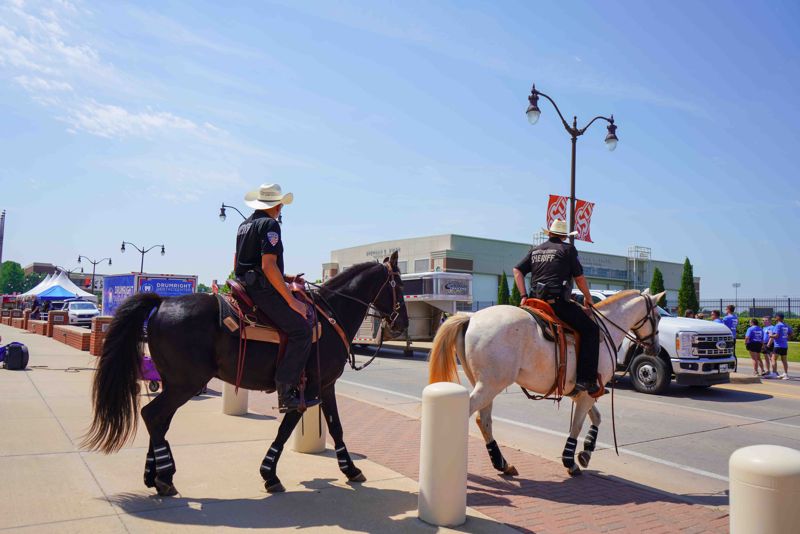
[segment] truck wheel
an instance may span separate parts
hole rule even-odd
[[[639,354],[634,359],[631,366],[631,377],[633,384],[635,390],[643,393],[652,394],[659,394],[663,393],[668,389],[671,379],[671,374],[669,369],[665,362],[659,357],[645,354]]]

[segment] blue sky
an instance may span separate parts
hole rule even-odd
[[[317,276],[331,249],[387,239],[453,233],[527,242],[544,222],[547,194],[569,194],[569,138],[546,101],[538,124],[530,127],[524,115],[531,83],[555,98],[563,112],[584,122],[598,114],[615,114],[620,144],[612,154],[604,146],[605,127],[597,122],[578,142],[577,197],[596,202],[592,227],[593,244],[580,244],[584,250],[623,254],[632,243],[651,247],[655,258],[674,262],[690,257],[707,298],[732,295],[731,282],[741,282],[740,296],[800,295],[795,269],[800,259],[794,236],[800,219],[796,158],[800,112],[795,100],[800,74],[799,5],[795,2],[392,2],[61,2],[4,2],[0,13],[0,209],[8,209],[4,260],[47,261],[74,268],[78,254],[114,257],[113,272],[138,270],[139,254],[118,252],[122,239],[144,245],[166,243],[167,255],[149,254],[144,268],[152,272],[197,273],[206,284],[230,272],[238,215],[231,211],[225,224],[216,218],[221,201],[239,206],[244,193],[262,183],[278,182],[297,199],[285,212],[286,270]]]

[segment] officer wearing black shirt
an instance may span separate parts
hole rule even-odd
[[[298,409],[300,405],[298,386],[302,372],[309,358],[312,341],[312,327],[306,318],[307,308],[305,304],[294,297],[286,286],[286,282],[291,282],[295,279],[284,275],[283,245],[279,220],[282,207],[291,203],[293,199],[292,193],[283,194],[278,184],[267,184],[245,195],[245,204],[257,210],[239,226],[237,234],[235,269],[236,278],[245,285],[247,292],[255,303],[288,337],[285,354],[278,364],[275,377],[280,413]],[[307,407],[319,404],[318,398],[305,399]]]
[[[552,223],[550,230],[544,230],[549,236],[548,241],[532,248],[513,270],[516,285],[521,294],[526,294],[524,278],[526,274],[531,273],[531,291],[529,296],[543,300],[549,303],[558,317],[580,333],[580,347],[577,362],[577,374],[576,389],[593,394],[600,390],[597,381],[597,371],[599,352],[599,327],[571,298],[571,282],[573,278],[584,297],[584,306],[588,309],[593,303],[576,248],[572,244],[563,242],[570,235],[574,235],[578,232],[568,233],[565,221],[557,219]]]

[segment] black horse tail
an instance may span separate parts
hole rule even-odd
[[[154,293],[140,293],[125,300],[117,310],[104,341],[102,355],[99,359],[93,384],[92,399],[94,414],[91,426],[81,443],[82,448],[109,453],[118,451],[122,446],[135,436],[138,424],[139,386],[140,367],[142,358],[140,348],[143,326],[153,310],[159,306],[163,299]]]

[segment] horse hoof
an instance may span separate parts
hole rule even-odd
[[[592,454],[586,451],[583,451],[578,454],[578,461],[581,467],[585,468],[588,467],[590,461],[591,455]]]
[[[156,479],[155,481],[155,485],[158,495],[164,497],[169,497],[177,495],[178,492],[174,485],[170,483],[166,483]]]
[[[364,474],[359,470],[357,470],[357,473],[352,476],[348,476],[348,481],[353,482],[366,482],[366,478]]]
[[[519,475],[518,471],[515,466],[509,464],[506,467],[503,471],[503,474],[509,476],[517,476]]]
[[[280,481],[271,484],[265,481],[265,488],[268,493],[276,493],[285,492],[286,490]]]
[[[574,477],[582,475],[582,471],[581,470],[577,465],[573,465],[571,468],[569,468],[568,472],[570,476]]]

